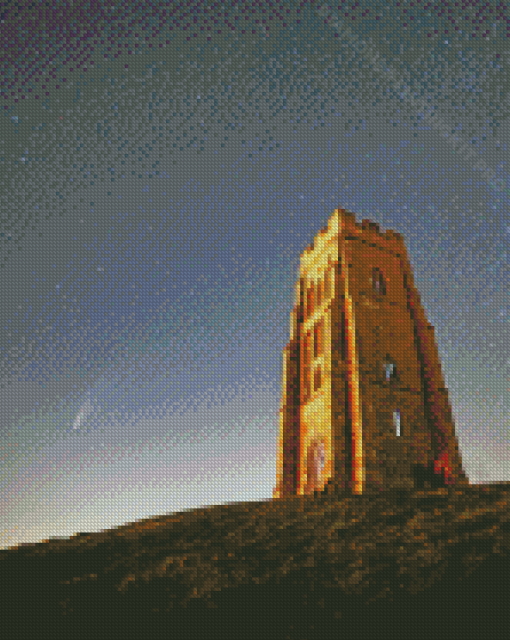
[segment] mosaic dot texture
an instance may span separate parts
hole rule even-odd
[[[275,478],[283,348],[287,341],[299,255],[338,206],[403,234],[419,293],[435,332],[466,474],[474,483],[509,479],[508,406],[510,383],[508,341],[508,97],[509,7],[506,3],[448,2],[216,2],[76,2],[0,2],[0,283],[0,547],[99,530],[150,516],[231,501],[271,499]]]

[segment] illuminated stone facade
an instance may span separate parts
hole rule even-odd
[[[290,340],[284,351],[283,383],[275,497],[306,494],[330,486],[361,493],[393,488],[425,488],[457,483],[469,484],[463,470],[450,405],[441,370],[433,328],[427,321],[416,289],[402,236],[389,230],[381,234],[377,225],[367,220],[358,225],[352,213],[338,209],[301,257],[295,304],[290,316]]]

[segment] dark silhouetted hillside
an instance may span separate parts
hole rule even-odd
[[[354,496],[334,492],[274,501],[237,503],[158,517],[105,531],[0,551],[1,600],[0,635],[5,638],[103,639],[128,638],[253,639],[376,638],[491,639],[508,638],[510,581],[510,483],[422,491],[390,491],[375,495]]]

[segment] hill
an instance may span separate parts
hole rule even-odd
[[[97,533],[82,533],[70,539],[43,542],[0,550],[1,597],[0,602],[0,632],[4,638],[88,638],[112,640],[116,638],[269,639],[312,640],[316,638],[419,638],[507,638],[510,619],[510,508],[510,482],[422,491],[389,491],[374,495],[355,496],[333,491],[285,499],[229,504],[147,519]]]

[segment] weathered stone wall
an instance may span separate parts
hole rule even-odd
[[[378,491],[391,488],[410,488],[426,481],[432,484],[468,483],[463,469],[446,388],[443,379],[433,329],[427,321],[413,279],[402,236],[389,230],[382,234],[375,223],[365,220],[357,225],[354,215],[337,209],[328,223],[302,255],[295,307],[291,315],[291,340],[285,351],[279,451],[275,497],[307,493],[328,484],[353,491]],[[323,443],[325,459],[320,478],[309,479],[313,465],[309,459],[318,442]]]

